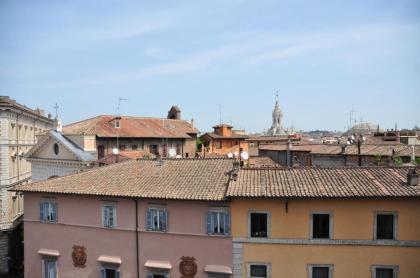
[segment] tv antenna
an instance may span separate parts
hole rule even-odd
[[[219,124],[222,124],[222,104],[219,104]]]

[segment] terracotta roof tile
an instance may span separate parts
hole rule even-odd
[[[116,129],[113,124],[113,120],[117,117],[112,115],[102,115],[93,118],[70,124],[63,127],[63,133],[69,135],[95,135],[99,137],[117,137],[115,136],[130,138],[190,138],[190,134],[195,134],[199,131],[192,126],[188,121],[180,120],[154,118],[121,116],[120,122],[122,127]]]
[[[203,200],[214,201],[223,200],[233,163],[230,159],[165,159],[162,164],[155,160],[147,160],[129,161],[98,168],[80,173],[15,187],[13,191],[72,194],[93,195],[149,198],[191,200]]]
[[[309,197],[338,198],[361,197],[420,197],[420,183],[416,186],[408,186],[406,183],[408,168],[398,167],[393,168],[381,167],[312,168],[303,168],[255,168],[243,169],[239,171],[237,180],[231,182],[227,191],[227,197],[253,197],[276,198],[305,198]]]

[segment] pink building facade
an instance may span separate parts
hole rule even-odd
[[[135,278],[139,277],[156,278],[182,277],[184,271],[197,272],[193,277],[230,277],[232,266],[232,240],[230,234],[230,211],[228,202],[164,200],[72,195],[25,192],[24,232],[25,244],[25,277],[32,278],[69,277],[112,277]],[[111,223],[113,227],[104,227],[104,221],[108,223],[111,218],[103,216],[107,207],[112,208]],[[49,208],[43,208],[43,203],[55,204]],[[52,211],[52,219],[44,216]],[[164,212],[164,214],[152,213],[157,211]],[[163,227],[156,227],[157,222]]]

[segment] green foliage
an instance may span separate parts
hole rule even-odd
[[[201,151],[202,145],[205,145],[203,146],[208,147],[208,142],[203,141],[201,138],[197,138],[196,145],[196,147],[197,151]]]
[[[416,157],[414,161],[412,162],[416,165],[419,166],[420,164],[420,157]]]
[[[400,166],[404,163],[403,162],[401,158],[402,157],[397,156],[394,158],[394,162],[395,166]]]

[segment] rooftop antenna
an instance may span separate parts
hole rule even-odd
[[[121,102],[124,101],[129,100],[121,97],[118,98],[117,114],[117,118],[121,118],[120,114],[120,110]],[[116,129],[117,141],[117,145],[116,147],[118,151],[119,149],[119,136],[118,129]],[[118,159],[119,150],[116,154],[114,151],[114,153],[117,157],[117,161]]]
[[[219,104],[219,124],[222,124],[222,104]]]

